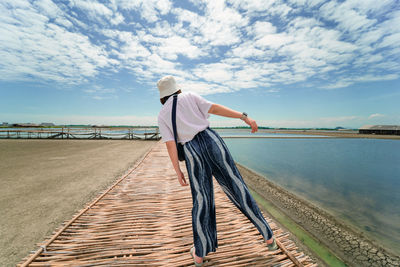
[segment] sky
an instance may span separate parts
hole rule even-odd
[[[353,0],[341,1],[307,0],[274,1],[264,0],[209,0],[205,1],[183,0],[116,0],[102,1],[80,0],[0,0],[0,122],[17,123],[33,123],[52,122],[58,124],[135,125],[156,125],[158,113],[161,107],[156,83],[164,75],[173,75],[184,91],[193,91],[211,101],[248,114],[261,126],[274,127],[340,127],[356,128],[369,124],[400,124],[400,0]],[[242,126],[243,121],[210,116],[211,126]]]

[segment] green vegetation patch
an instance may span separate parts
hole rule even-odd
[[[270,214],[281,224],[285,227],[293,234],[304,244],[312,251],[323,261],[329,266],[348,266],[338,258],[326,247],[321,244],[310,235],[304,230],[300,226],[287,216],[274,207],[272,203],[266,200],[254,191],[250,189],[252,195],[259,205],[260,205]]]

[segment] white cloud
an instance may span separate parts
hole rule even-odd
[[[101,101],[101,100],[114,99],[119,98],[115,95],[111,96],[105,96],[96,95],[92,96],[93,99]]]
[[[360,37],[356,42],[359,46],[366,46],[370,47],[370,45],[376,42],[380,39],[381,39],[384,34],[382,31],[383,30],[379,28],[361,34]]]
[[[376,114],[371,114],[368,118],[368,119],[372,119],[384,117],[385,115],[378,113],[374,113]]]
[[[325,2],[327,0],[290,0],[290,3],[295,4],[293,5],[300,6],[311,7],[311,8],[319,5]]]
[[[142,19],[146,20],[151,23],[155,22],[159,20],[161,15],[165,15],[169,13],[172,7],[171,1],[167,0],[137,0],[133,1],[129,0],[112,0],[112,5],[113,9],[128,10],[134,10],[140,15]]]
[[[356,77],[346,78],[345,78],[341,80],[337,81],[332,84],[329,84],[322,87],[322,88],[329,89],[334,89],[347,87],[357,82],[372,82],[377,81],[394,80],[399,78],[399,75],[397,74],[377,75],[379,74],[364,74]]]
[[[125,59],[132,59],[143,58],[147,57],[151,55],[151,52],[143,45],[141,43],[138,37],[129,32],[116,32],[120,42],[120,58]]]
[[[288,14],[293,11],[292,7],[289,6],[283,3],[279,3],[271,7],[269,10],[273,15],[277,15],[281,17],[281,19],[285,20],[286,19]]]
[[[399,48],[400,46],[400,32],[398,33],[392,34],[388,36],[385,36],[383,40],[378,46],[380,48],[386,47],[388,46],[392,46],[396,48]]]
[[[374,66],[376,70],[393,71],[393,72],[398,73],[400,70],[400,68],[399,63],[391,59],[389,59],[386,61],[385,62],[382,58],[382,61],[376,63]],[[392,56],[394,56],[394,58],[395,60],[397,55],[398,54]],[[395,74],[389,74],[392,75],[397,75]],[[365,66],[366,64],[362,65]]]
[[[197,68],[194,70],[194,74],[198,77],[205,80],[210,82],[221,83],[228,81],[228,80],[232,79],[233,74],[232,72],[233,66],[227,64],[217,63],[215,64],[207,64],[201,65]]]
[[[255,47],[253,42],[248,41],[250,42],[245,42],[233,48],[232,50],[228,52],[228,56],[229,55],[240,58],[249,58],[253,57],[258,58],[272,57],[272,52],[268,53],[270,52]]]
[[[0,80],[22,80],[37,79],[73,83],[81,83],[99,75],[103,69],[114,73],[124,69],[130,70],[144,84],[151,83],[157,77],[164,74],[178,75],[192,84],[200,84],[196,90],[203,93],[232,91],[250,88],[270,86],[274,87],[313,79],[317,88],[333,89],[349,86],[355,83],[397,79],[400,68],[399,52],[400,44],[400,14],[394,1],[384,0],[377,2],[371,0],[359,1],[352,0],[342,1],[303,0],[280,1],[246,0],[209,0],[200,2],[194,1],[195,8],[185,9],[177,2],[166,0],[113,0],[107,3],[89,0],[72,0],[68,4],[46,0],[38,0],[31,3],[26,1],[4,1],[0,3],[0,58]]]
[[[174,36],[167,38],[161,38],[154,41],[157,45],[152,47],[153,51],[157,52],[161,56],[167,59],[173,60],[177,59],[178,54],[183,55],[191,59],[197,58],[204,54],[197,46],[192,45],[188,39],[178,36]]]
[[[89,95],[88,96],[96,100],[114,99],[118,98],[118,94],[117,96],[116,91],[114,88],[106,88],[103,86],[99,85],[95,85],[95,86],[90,87],[87,89],[82,90]]]
[[[251,87],[257,87],[258,84],[255,82],[263,77],[263,75],[262,71],[259,66],[255,67],[256,68],[249,66],[251,67],[245,68],[244,68],[235,72],[235,75],[236,81],[248,82],[252,81],[253,82],[253,86]]]
[[[110,21],[113,25],[117,25],[123,22],[124,22],[125,19],[123,15],[119,13],[116,13],[112,19]]]
[[[247,32],[254,35],[256,39],[259,39],[268,34],[273,34],[276,32],[276,28],[272,23],[265,21],[256,21],[252,26],[247,28]]]
[[[38,0],[40,1],[36,1],[32,4],[36,7],[38,7],[38,10],[43,14],[49,17],[50,18],[55,18],[59,16],[62,16],[63,14],[62,10],[50,0]]]
[[[261,12],[268,12],[272,7],[275,1],[273,0],[229,0],[228,2],[232,4],[235,7],[240,9],[245,10],[250,13]]]
[[[191,32],[198,32],[201,26],[205,21],[205,17],[202,16],[194,12],[185,9],[179,8],[175,8],[170,11],[176,16],[176,17],[179,22],[185,22],[189,23],[188,29],[189,28]]]
[[[69,3],[70,6],[79,9],[86,14],[91,20],[96,21],[104,25],[108,25],[110,21],[111,25],[117,25],[123,22],[125,18],[121,13],[113,11],[112,9],[108,7],[104,4],[97,2],[99,1],[85,0],[71,0]],[[48,1],[50,0],[45,0]]]
[[[325,3],[320,9],[323,16],[326,18],[334,21],[338,23],[338,27],[343,30],[347,32],[352,32],[370,27],[377,22],[375,19],[369,19],[366,14],[364,14],[348,5],[347,2],[339,3],[332,1]]]
[[[266,86],[270,85],[267,83],[263,83],[255,80],[245,79],[237,79],[226,82],[225,85],[232,89],[229,91],[238,91],[243,89],[254,88],[258,87],[259,86]]]
[[[75,83],[81,82],[88,77],[92,77],[98,74],[99,69],[108,66],[113,66],[116,62],[108,57],[107,53],[100,47],[92,44],[87,36],[80,33],[67,31],[65,28],[49,22],[49,18],[41,14],[32,5],[25,9],[16,9],[12,13],[6,12],[1,14],[7,14],[18,20],[18,24],[8,23],[9,19],[0,19],[3,26],[0,30],[0,56],[2,59],[0,63],[0,79],[5,80],[13,79],[28,80],[37,77],[46,81],[51,80],[60,82]],[[0,5],[0,10],[3,11],[5,6]]]
[[[105,19],[109,20],[108,19],[112,18],[113,14],[112,10],[102,4],[97,2],[98,1],[84,0],[72,0],[69,2],[70,6],[80,9],[88,15],[92,20],[100,22],[104,24],[106,24],[107,21]]]
[[[256,45],[259,47],[269,47],[273,49],[276,49],[292,42],[293,38],[290,36],[284,33],[279,33],[281,34],[272,34],[266,35],[262,38],[260,40],[256,41]]]
[[[373,14],[379,13],[381,14],[388,10],[388,9],[394,2],[390,0],[382,0],[378,1],[372,0],[365,0],[361,1],[357,0],[347,0],[346,2],[341,5],[349,9],[354,9],[359,10],[362,14],[375,13]]]
[[[189,27],[192,35],[197,36],[193,39],[198,43],[204,45],[220,46],[236,44],[241,41],[241,33],[240,29],[248,24],[248,18],[244,17],[236,10],[226,6],[225,2],[221,0],[206,0],[203,6],[205,14],[204,17],[189,11],[182,11],[182,9],[177,9],[172,12],[177,15],[179,20],[189,22]]]
[[[30,7],[30,3],[28,1],[24,0],[3,0],[3,5],[8,6],[15,9],[20,8],[25,9]]]
[[[288,30],[289,32],[294,30],[293,29],[301,30],[300,31],[300,32],[311,29],[315,27],[323,27],[323,23],[319,21],[319,20],[315,18],[305,17],[299,16],[288,22],[288,26],[293,28]]]
[[[399,78],[399,75],[397,74],[378,75],[376,74],[366,74],[358,77],[356,77],[352,80],[357,81],[363,82],[378,81],[394,80],[398,78]]]
[[[188,91],[195,92],[202,95],[212,94],[219,93],[223,93],[232,92],[232,89],[229,88],[225,86],[213,84],[211,83],[198,81],[187,79],[179,83],[182,87],[184,91]]]
[[[327,89],[332,89],[343,88],[348,86],[354,83],[350,81],[338,80],[340,81],[336,81],[333,83],[322,86],[322,88]]]

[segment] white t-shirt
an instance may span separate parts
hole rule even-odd
[[[176,113],[176,124],[177,128],[178,142],[183,144],[193,139],[195,135],[209,127],[209,121],[207,120],[209,116],[208,112],[213,103],[208,101],[194,92],[185,92],[178,95]],[[161,109],[158,116],[158,124],[162,139],[163,142],[174,140],[174,137],[172,123],[172,111],[173,97],[171,96],[166,102]]]

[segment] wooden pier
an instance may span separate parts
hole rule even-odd
[[[61,265],[78,266],[193,266],[193,262],[189,253],[192,243],[191,207],[192,201],[189,187],[180,187],[171,164],[164,144],[157,143],[149,153],[144,156],[128,174],[121,178],[112,186],[60,228],[45,242],[38,244],[38,249],[21,261],[20,266],[57,266]],[[316,266],[308,256],[298,249],[287,233],[283,232],[271,219],[266,218],[274,232],[280,249],[269,253],[261,236],[256,229],[248,220],[228,199],[215,181],[215,192],[219,246],[216,252],[210,253],[206,258],[206,266]]]
[[[64,128],[44,128],[8,129],[0,129],[0,138],[9,139],[128,139],[135,140],[139,139],[152,140],[156,140],[160,139],[160,136],[158,128],[122,128],[100,127],[89,127],[85,128],[71,127],[66,127]]]

